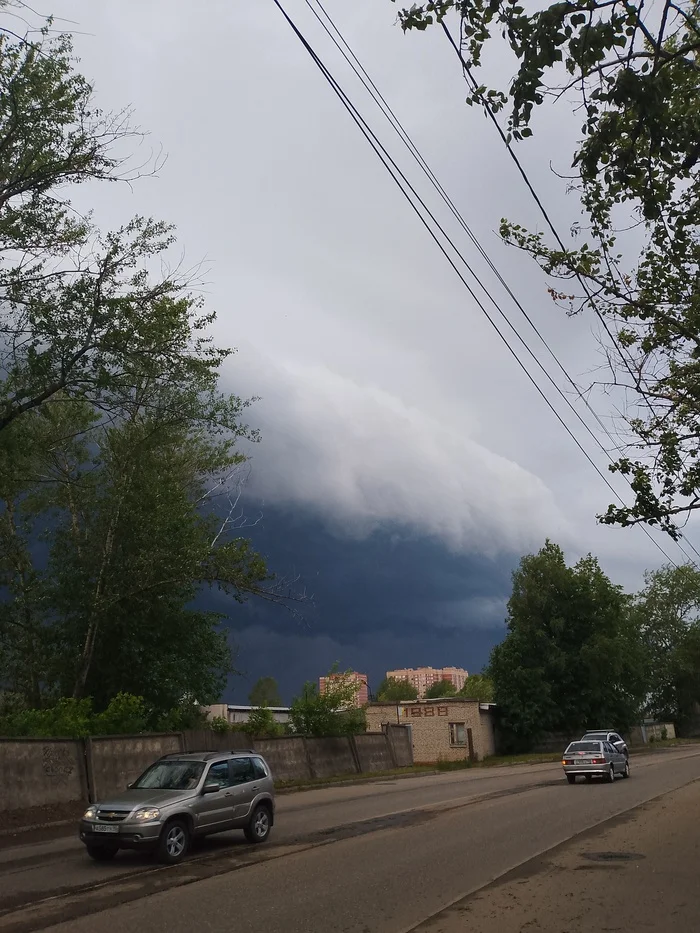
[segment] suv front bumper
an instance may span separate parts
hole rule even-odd
[[[110,848],[127,848],[131,849],[152,848],[157,844],[163,826],[163,822],[156,822],[144,823],[132,821],[125,821],[114,825],[118,827],[117,832],[99,832],[94,830],[99,821],[84,820],[80,821],[79,834],[80,840],[86,845]]]

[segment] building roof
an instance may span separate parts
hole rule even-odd
[[[421,704],[438,704],[442,705],[446,703],[478,703],[483,707],[496,705],[492,703],[484,703],[475,698],[455,696],[450,697],[436,698],[418,698],[414,700],[388,701],[373,701],[368,705],[375,706],[389,706],[393,707],[400,706],[405,706]]]

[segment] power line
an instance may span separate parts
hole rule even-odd
[[[537,392],[584,456],[616,498],[624,505],[624,501],[552,404],[511,345],[503,332],[479,299],[430,225],[410,195],[409,190],[438,228],[454,251],[471,273],[536,361],[542,366],[527,345],[501,310],[486,288],[480,281],[460,252],[400,169],[344,91],[286,11],[279,0],[273,2],[366,139],[421,222],[484,315]],[[663,555],[669,563],[677,566],[663,548],[652,536],[646,526],[640,525],[641,529]],[[570,406],[570,400],[564,395],[565,399]],[[551,381],[551,376],[542,368]],[[579,413],[574,410],[578,418]],[[560,388],[554,384],[561,393]]]
[[[584,403],[606,435],[614,445],[615,439],[568,372],[467,223],[393,110],[352,49],[321,0],[305,0],[307,6],[370,95],[419,166],[466,233],[544,346],[578,396]],[[465,265],[504,319],[595,442],[611,462],[615,463],[612,455],[581,416],[500,308],[461,254],[452,243]],[[512,150],[511,154],[515,159],[537,202],[541,203]],[[676,545],[690,563],[695,563],[677,539]],[[699,553],[686,537],[686,542],[699,558]],[[329,24],[325,23],[315,7],[319,9]],[[435,222],[449,241],[448,237],[433,216]],[[632,489],[631,481],[625,478]],[[508,145],[507,139],[503,136],[504,142]]]

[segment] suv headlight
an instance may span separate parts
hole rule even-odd
[[[83,818],[90,820],[95,819],[97,815],[97,806],[91,806],[84,812]]]
[[[142,808],[134,813],[133,818],[134,819],[141,822],[158,820],[160,817],[160,810],[156,808]]]

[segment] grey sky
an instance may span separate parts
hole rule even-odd
[[[592,549],[616,581],[631,587],[662,558],[640,532],[597,527],[594,515],[611,501],[607,490],[517,368],[269,0],[247,3],[144,0],[46,0],[54,14],[72,21],[83,71],[96,82],[98,104],[108,110],[132,104],[136,122],[151,131],[150,144],[162,146],[169,157],[158,178],[141,180],[133,189],[105,185],[83,193],[103,226],[117,225],[137,211],[176,223],[187,263],[207,259],[208,301],[219,313],[218,335],[240,349],[225,375],[231,389],[264,397],[251,416],[263,429],[263,442],[253,453],[255,491],[272,504],[309,508],[355,536],[387,522],[406,523],[458,552],[495,555],[539,546],[546,534],[564,544],[572,558]],[[451,195],[572,374],[583,382],[600,362],[591,319],[568,320],[548,299],[544,279],[528,259],[502,247],[494,232],[503,215],[538,229],[542,224],[498,139],[481,113],[464,105],[465,86],[440,32],[405,37],[395,22],[397,7],[388,0],[326,0],[326,6]],[[578,218],[576,201],[549,169],[549,160],[565,171],[577,120],[566,105],[538,119],[538,137],[519,151],[562,231]],[[420,177],[301,0],[286,0],[287,8],[414,180]],[[420,188],[481,273],[484,266],[424,181]],[[509,315],[534,346],[533,336],[490,274],[483,274]],[[605,464],[588,439],[577,430],[598,463]],[[679,551],[667,540],[664,545],[677,560]]]

